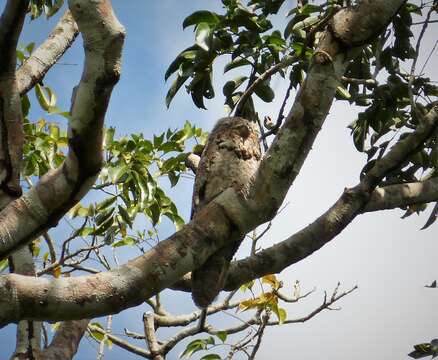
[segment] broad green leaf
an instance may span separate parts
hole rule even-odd
[[[187,358],[191,357],[192,354],[199,351],[204,350],[207,348],[207,343],[205,339],[195,339],[188,344],[185,349],[180,355],[179,358],[187,357]]]
[[[219,23],[220,19],[219,15],[213,12],[208,11],[204,10],[200,10],[202,11],[197,11],[193,13],[184,19],[183,24],[183,30],[187,27],[192,25],[196,25],[200,23],[206,23],[210,25],[215,25]]]
[[[161,210],[158,204],[155,202],[149,207],[150,217],[152,222],[154,226],[159,222],[161,213]]]
[[[169,107],[172,100],[180,88],[185,82],[188,78],[188,76],[183,76],[183,77],[178,75],[174,82],[172,84],[166,96],[166,100],[165,101],[167,108]]]
[[[134,238],[131,237],[127,237],[122,240],[115,242],[112,245],[112,247],[117,248],[115,247],[130,246],[135,245],[136,242]]]
[[[0,272],[1,272],[7,268],[9,263],[8,260],[8,258],[3,258],[5,259],[0,260]]]
[[[107,198],[101,202],[96,205],[96,210],[101,211],[107,208],[113,204],[117,199],[117,196],[114,196]]]
[[[243,292],[244,292],[248,290],[252,289],[253,286],[255,282],[255,280],[251,280],[251,281],[240,286],[240,290]]]
[[[240,76],[236,78],[227,82],[224,86],[223,89],[223,93],[226,97],[230,97],[235,90],[246,80],[249,78],[246,76]]]
[[[434,207],[426,223],[425,224],[421,229],[423,230],[429,227],[437,220],[438,216],[438,202],[436,202]]]
[[[225,73],[235,68],[248,65],[251,65],[251,62],[248,60],[244,58],[237,58],[233,60],[225,65],[224,69],[224,73]]]
[[[38,101],[40,105],[45,111],[49,111],[51,108],[56,106],[56,103],[57,99],[55,94],[51,89],[51,88],[46,86],[44,87],[37,83],[35,86],[35,93]]]
[[[221,357],[218,355],[214,353],[210,354],[208,354],[202,357],[200,360],[221,360]]]
[[[226,331],[220,331],[215,335],[224,343],[226,341],[227,337],[227,335],[228,335]]]
[[[348,91],[347,89],[342,86],[338,86],[336,89],[336,94],[342,99],[347,100],[351,99],[352,96],[351,95]]]
[[[110,167],[108,170],[111,180],[113,184],[117,184],[123,175],[124,175],[129,172],[129,167],[123,163],[121,163],[114,167]]]
[[[202,22],[197,25],[195,39],[196,44],[200,47],[206,51],[210,51],[211,41],[212,29],[208,23]]]
[[[263,82],[261,84],[256,87],[255,92],[257,96],[265,102],[272,102],[275,96],[275,94],[273,90],[272,90],[270,86]]]
[[[24,94],[21,98],[21,103],[22,113],[24,118],[28,116],[30,107],[31,105],[28,97],[27,94]]]
[[[132,222],[131,218],[129,214],[125,208],[119,205],[118,206],[118,210],[120,215],[125,223],[132,227]]]

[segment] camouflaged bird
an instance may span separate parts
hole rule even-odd
[[[227,117],[219,120],[209,135],[197,169],[192,202],[192,219],[198,211],[226,189],[231,187],[243,197],[247,196],[252,180],[260,162],[261,154],[258,131],[255,123],[240,117]],[[243,238],[239,237],[216,252],[208,258],[206,262],[192,272],[192,296],[195,303],[202,308],[207,307],[215,298],[222,289],[225,281],[229,265]]]

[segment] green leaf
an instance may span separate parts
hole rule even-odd
[[[8,258],[3,258],[5,259],[0,260],[0,271],[1,273],[4,269],[5,270],[9,263],[8,260]]]
[[[183,24],[183,29],[184,29],[189,26],[196,25],[200,23],[206,23],[210,25],[215,25],[219,23],[220,19],[219,15],[213,12],[208,11],[204,10],[200,10],[202,11],[197,11],[193,13],[184,19]]]
[[[274,92],[269,85],[263,82],[257,86],[255,90],[256,95],[265,102],[272,102],[275,96],[275,94]]]
[[[32,42],[28,44],[25,48],[25,49],[28,53],[30,55],[32,53],[35,46],[35,42]]]
[[[227,337],[227,335],[228,335],[226,331],[220,331],[215,335],[224,343],[226,341]]]
[[[347,89],[342,86],[338,86],[336,90],[336,94],[342,99],[347,100],[351,99],[352,96],[351,95],[348,91]]]
[[[154,226],[158,223],[160,219],[161,211],[160,207],[157,203],[153,203],[148,209],[150,213],[150,217]]]
[[[113,196],[111,197],[110,197],[97,204],[95,208],[97,209],[95,210],[101,211],[107,208],[111,205],[117,200],[117,196]]]
[[[255,280],[251,280],[251,281],[240,286],[240,290],[243,292],[247,291],[245,290],[250,290],[253,286],[255,282]]]
[[[221,360],[221,357],[218,355],[214,353],[210,354],[208,354],[202,357],[200,360]]]
[[[209,51],[211,43],[212,38],[211,37],[212,33],[212,29],[208,23],[202,22],[203,23],[199,23],[196,30],[195,41],[197,45],[206,51]]]
[[[178,175],[173,171],[172,171],[168,173],[169,180],[171,184],[171,187],[174,187],[178,182],[180,177],[179,173]]]
[[[115,209],[113,208],[109,208],[111,209],[106,209],[101,212],[96,216],[95,221],[96,225],[100,225],[99,226],[105,222],[112,217],[112,215]]]
[[[227,82],[224,86],[223,88],[223,92],[224,96],[229,97],[230,97],[235,90],[246,80],[249,78],[246,76],[240,76],[236,78]]]
[[[118,210],[120,215],[125,223],[127,223],[131,228],[132,226],[132,222],[131,218],[129,214],[125,208],[119,205],[118,206]]]
[[[21,106],[23,117],[27,117],[29,113],[30,106],[31,106],[28,96],[26,94],[21,97]]]
[[[121,163],[117,165],[117,166],[109,168],[108,172],[109,172],[110,177],[113,184],[117,184],[123,175],[127,173],[129,169],[129,167],[123,163]]]
[[[64,3],[64,0],[56,0],[52,6],[49,9],[46,13],[46,17],[49,18],[53,16],[53,15],[57,13]]]
[[[224,73],[225,73],[235,68],[243,66],[251,65],[251,62],[248,60],[244,58],[237,58],[226,64],[224,68]]]
[[[207,346],[206,340],[204,339],[196,339],[191,342],[187,345],[185,350],[180,354],[179,358],[185,357],[189,358],[193,353],[203,350],[205,350]]]
[[[109,228],[110,228],[114,221],[113,217],[111,216],[112,214],[112,212],[110,212],[108,218],[102,222],[100,224],[96,229],[94,232],[95,235],[104,235]],[[111,209],[114,210],[114,208]],[[97,224],[97,221],[96,222]]]
[[[123,239],[112,244],[112,247],[117,248],[115,247],[130,246],[135,245],[136,242],[134,238],[130,237],[127,237]]]
[[[178,75],[174,82],[172,84],[166,96],[165,103],[166,103],[166,107],[169,108],[171,102],[174,97],[183,84],[184,84],[189,77],[187,76],[180,76]]]
[[[427,221],[423,227],[420,229],[423,230],[429,227],[437,220],[438,216],[438,203],[437,201]]]
[[[167,80],[170,76],[172,74],[179,69],[182,64],[188,60],[194,60],[200,49],[195,45],[192,46],[187,48],[178,55],[172,63],[171,63],[166,71],[165,76],[165,80]]]
[[[51,106],[55,106],[56,102],[56,96],[49,87],[42,87],[38,82],[35,86],[35,93],[38,101],[41,107],[46,111],[48,111]]]

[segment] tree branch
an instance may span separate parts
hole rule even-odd
[[[63,322],[58,330],[48,348],[43,351],[42,355],[45,360],[53,360],[62,359],[69,360],[73,358],[77,351],[81,340],[87,328],[89,322],[88,318],[83,320]]]
[[[438,201],[438,176],[421,182],[408,183],[402,184],[390,185],[375,189],[371,196],[370,200],[363,210],[363,213],[381,210],[398,208],[410,205],[427,203],[435,201]]]
[[[298,95],[292,110],[261,165],[247,200],[231,189],[227,189],[201,210],[189,224],[148,252],[115,270],[93,275],[59,279],[34,279],[14,274],[0,277],[0,326],[21,319],[44,319],[54,321],[61,319],[79,319],[115,313],[138,304],[172,284],[188,272],[202,264],[210,255],[225,244],[232,231],[245,233],[274,215],[284,198],[289,187],[299,171],[328,112],[338,83],[349,58],[355,52],[347,51],[327,31],[307,78]],[[39,192],[31,189],[32,203],[42,204],[42,210],[51,210],[45,221],[40,220],[37,227],[26,209],[21,209],[20,216],[7,213],[0,217],[0,239],[5,239],[0,245],[1,254],[26,241],[26,237],[53,223],[53,219],[58,219],[74,201],[84,194],[94,180],[94,171],[98,171],[100,164],[100,148],[96,150],[97,143],[91,142],[101,130],[101,118],[93,118],[94,95],[103,93],[108,96],[113,83],[107,89],[98,87],[96,73],[87,68],[73,106],[71,153],[63,169],[70,173],[80,172],[84,177],[73,178],[77,191],[72,193],[62,169],[55,173],[62,181],[55,184],[70,191],[68,199],[54,187],[47,193],[47,185],[53,177],[42,181]],[[244,278],[249,279],[281,270],[285,267],[308,256],[342,231],[362,209],[383,172],[377,163],[358,187],[347,189],[335,205],[315,222],[288,240],[254,256],[261,261],[253,264],[247,259],[236,263],[241,276],[231,277],[229,283],[235,286]],[[89,9],[95,2],[70,0],[72,11],[86,40],[87,56],[92,56],[87,30],[91,32],[93,27],[102,28],[95,9]],[[386,24],[403,1],[380,1],[376,3],[391,3],[392,7],[385,7],[380,13],[371,12],[362,17],[369,19],[375,25],[376,20]],[[120,40],[122,36],[120,28],[116,27],[118,31],[105,33],[105,38],[93,41],[93,51],[114,43],[114,38]],[[365,26],[361,30],[365,42],[374,34],[374,30]],[[74,11],[87,11],[87,23],[81,25],[81,17]],[[387,170],[400,163],[390,160],[382,169]],[[5,222],[11,215],[15,226],[6,226]],[[103,117],[106,101],[100,108],[99,114]],[[95,92],[89,92],[90,81]],[[108,6],[107,1],[102,1],[100,6]],[[104,63],[115,64],[112,58]],[[79,126],[82,119],[88,126]],[[410,144],[409,151],[417,147]],[[382,161],[391,156],[392,150]],[[23,230],[31,228],[31,234]],[[98,126],[89,128],[97,122]]]
[[[150,313],[145,313],[143,319],[144,325],[145,337],[151,353],[152,360],[164,360],[164,358],[161,351],[160,352],[160,347],[157,340],[155,332],[154,317],[154,313],[148,312]]]
[[[30,0],[8,0],[3,13],[0,19],[0,129],[1,138],[0,159],[0,207],[3,207],[22,193],[19,181],[23,147],[23,138],[21,102],[17,86],[15,70],[16,64],[16,50],[18,39],[22,29],[28,5]]]
[[[41,321],[23,320],[17,324],[17,340],[14,353],[10,359],[15,360],[39,358],[41,350],[41,333],[42,325]],[[9,263],[10,271],[19,274],[35,277],[35,268],[32,251],[31,250],[30,245],[21,248],[14,252],[9,258]]]
[[[380,31],[387,25],[404,1],[400,0],[382,1],[373,1],[365,0],[358,6],[338,11],[333,17],[330,25],[323,35],[315,52],[312,63],[306,78],[297,95],[291,110],[261,163],[250,191],[248,205],[251,210],[247,212],[251,219],[245,219],[248,224],[263,223],[273,218],[281,204],[288,190],[299,173],[325,120],[335,95],[336,89],[340,82],[350,59],[355,57],[359,49],[353,46],[363,46],[376,35],[376,29]],[[351,31],[356,28],[360,24],[360,31]],[[245,228],[247,233],[253,226]]]
[[[54,28],[48,38],[40,45],[17,71],[17,84],[19,93],[22,95],[28,92],[37,83],[43,79],[45,75],[50,69],[63,55],[70,47],[72,45],[78,34],[78,27],[72,16],[70,11],[66,11]]]
[[[7,206],[0,215],[0,257],[6,255],[19,246],[26,243],[57,223],[60,218],[79,200],[85,195],[93,184],[100,171],[103,159],[102,155],[103,121],[113,87],[118,80],[120,73],[120,60],[124,34],[124,30],[114,15],[108,0],[93,1],[69,0],[70,9],[83,35],[86,61],[82,78],[74,92],[68,134],[69,150],[67,158],[61,167],[43,176],[39,182],[24,195]]]

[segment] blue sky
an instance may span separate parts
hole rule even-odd
[[[317,293],[302,304],[287,307],[290,317],[299,317],[320,304],[324,290],[331,291],[339,280],[344,290],[359,284],[358,290],[340,302],[343,310],[336,312],[326,312],[304,324],[275,327],[268,329],[258,359],[276,358],[283,359],[296,357],[301,360],[326,359],[404,359],[413,344],[437,337],[437,313],[438,293],[422,287],[438,277],[436,226],[424,231],[419,230],[427,218],[414,216],[400,221],[401,211],[395,210],[360,216],[336,239],[308,258],[283,272],[280,276],[290,290],[294,280],[299,279],[304,290],[317,287]],[[121,80],[114,90],[106,119],[106,125],[116,127],[118,136],[141,131],[147,136],[182,125],[187,119],[209,130],[217,118],[224,116],[220,87],[217,99],[207,103],[208,111],[202,111],[193,106],[190,98],[181,91],[168,111],[163,103],[168,84],[164,84],[164,72],[177,53],[193,41],[192,30],[182,31],[182,20],[193,11],[204,8],[217,9],[220,2],[216,0],[171,0],[153,1],[113,0],[115,12],[127,31]],[[355,184],[365,159],[354,149],[347,125],[354,119],[355,110],[343,103],[336,103],[333,108],[308,160],[286,200],[288,205],[275,220],[273,228],[260,244],[265,247],[284,239],[314,220],[336,200],[344,188]],[[82,69],[83,56],[81,42],[77,41],[73,47],[47,77],[45,83],[53,88],[58,95],[60,107],[68,109],[72,87],[78,83]],[[21,43],[42,42],[57,18],[48,22],[43,19],[26,23]],[[137,332],[142,332],[141,315],[146,306],[126,311],[114,318],[115,332],[120,332],[125,327]],[[187,179],[173,193],[183,215],[188,218],[192,184]],[[191,311],[192,307],[188,295],[173,293],[165,301],[173,312]],[[83,360],[94,359],[96,346],[83,339],[77,359]],[[0,331],[0,341],[3,350],[12,349],[15,336],[13,327]],[[114,347],[106,353],[105,359],[137,359],[133,355]],[[279,102],[260,108],[263,114],[275,113]],[[225,80],[219,67],[215,77],[215,84],[222,84]],[[66,231],[62,227],[53,232],[54,236],[62,236]],[[284,84],[277,82],[273,87],[278,91],[284,90]],[[34,110],[33,118],[45,115]],[[170,227],[164,227],[163,235],[172,231]],[[429,67],[432,79],[438,75]],[[429,35],[426,45],[435,40]],[[0,9],[6,1],[0,0]],[[223,322],[232,322],[225,316]]]

